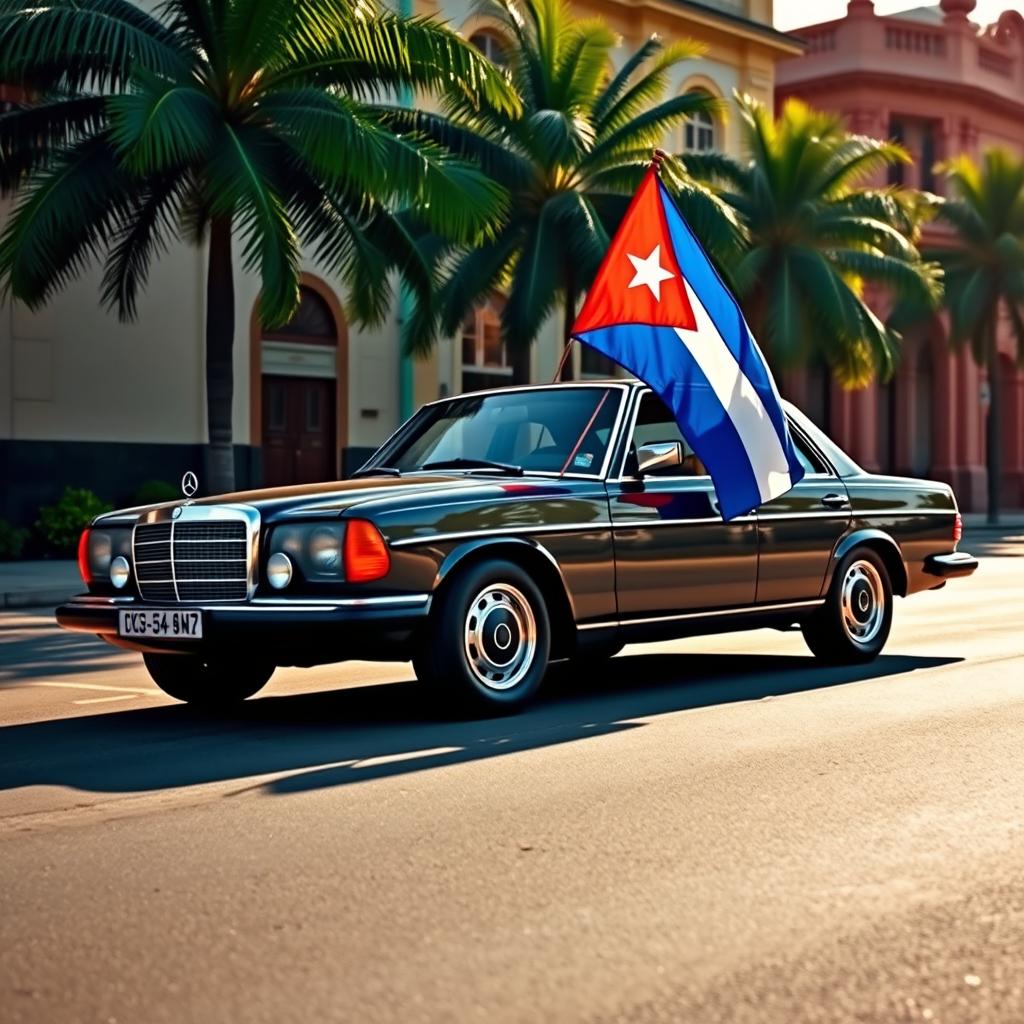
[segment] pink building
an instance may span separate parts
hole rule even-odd
[[[1006,11],[995,24],[982,28],[968,19],[976,0],[941,0],[941,4],[885,16],[876,14],[872,0],[850,0],[846,17],[798,30],[809,46],[806,55],[781,62],[777,70],[777,102],[796,95],[815,107],[843,114],[852,131],[901,140],[915,160],[892,180],[937,192],[943,185],[933,172],[935,162],[962,152],[977,157],[987,148],[997,145],[1019,153],[1024,151],[1024,16]],[[784,389],[834,434],[867,469],[935,476],[952,483],[965,510],[984,511],[986,500],[984,420],[988,389],[984,373],[967,353],[950,354],[944,318],[936,317],[933,323],[906,336],[900,369],[892,383],[853,393],[840,390],[821,370],[782,378]],[[1001,335],[1003,404],[1003,508],[1024,508],[1024,374],[1017,370],[1014,340],[1008,330]],[[945,228],[929,226],[932,241]]]

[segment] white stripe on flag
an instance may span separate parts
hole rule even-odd
[[[706,377],[737,432],[750,462],[763,503],[782,494],[792,487],[789,465],[781,441],[758,393],[748,379],[711,318],[688,282],[683,282],[697,322],[694,330],[675,328],[676,332]]]

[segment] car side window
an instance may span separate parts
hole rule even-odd
[[[682,444],[684,456],[682,465],[654,471],[648,475],[663,477],[700,477],[708,475],[707,470],[683,437],[673,415],[657,395],[647,392],[642,396],[632,436],[629,461],[635,459],[637,450],[641,445],[668,442],[678,442]]]
[[[806,474],[811,475],[832,475],[832,472],[808,446],[801,435],[791,428],[790,432],[798,459]]]

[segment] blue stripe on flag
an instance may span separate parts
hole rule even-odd
[[[617,362],[644,382],[665,382],[654,389],[676,418],[682,431],[713,477],[722,516],[726,519],[745,514],[761,504],[761,493],[745,447],[733,423],[703,372],[685,345],[680,342],[674,328],[637,324],[607,327],[581,333],[581,339]]]
[[[792,445],[778,393],[763,358],[754,341],[739,307],[663,185],[659,182],[660,197],[678,265],[683,275],[704,306],[739,365],[741,370],[759,394],[778,436],[795,482],[802,477],[803,471]]]

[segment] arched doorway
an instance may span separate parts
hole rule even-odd
[[[262,481],[267,487],[334,479],[339,476],[340,452],[344,444],[347,420],[347,337],[341,309],[330,290],[318,280],[303,274],[299,305],[290,321],[282,327],[264,330],[255,311],[253,323],[252,439],[262,447]]]

